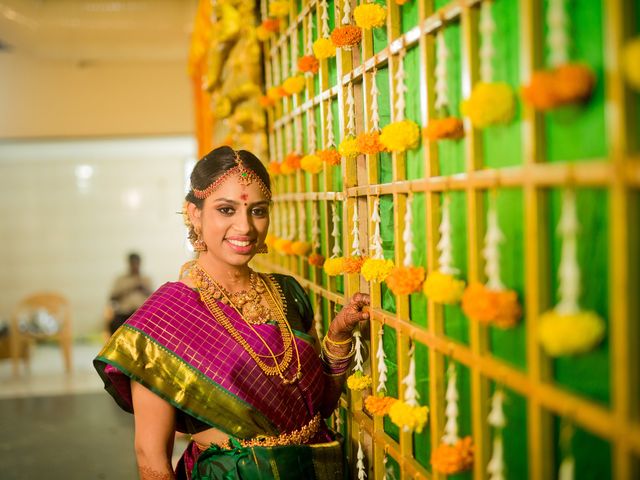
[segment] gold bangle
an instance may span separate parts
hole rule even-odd
[[[355,355],[355,347],[353,344],[349,352],[346,356],[341,356],[329,351],[325,341],[326,337],[325,335],[322,344],[322,351],[329,359],[334,360],[347,360]]]
[[[332,344],[337,345],[344,345],[348,344],[353,341],[353,336],[348,339],[344,341],[336,341],[331,339],[327,333],[324,338],[327,341]]]

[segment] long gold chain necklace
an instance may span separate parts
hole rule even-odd
[[[283,343],[283,354],[276,355],[265,340],[245,318],[235,305],[231,305],[240,315],[255,335],[262,343],[269,352],[268,356],[259,355],[232,324],[230,320],[224,313],[217,303],[220,298],[215,298],[220,290],[219,286],[202,267],[196,264],[191,271],[191,275],[199,291],[202,300],[216,320],[243,348],[253,359],[265,374],[270,376],[277,375],[287,384],[295,382],[301,378],[301,365],[299,353],[294,335],[287,321],[283,310],[274,297],[272,292],[267,286],[263,278],[259,277],[262,286],[267,294],[267,301],[273,309],[269,313],[279,313],[274,316],[280,332]],[[296,374],[290,379],[285,378],[284,374],[290,363],[295,350],[297,365]],[[260,357],[271,358],[274,365],[268,365]],[[278,361],[277,357],[283,355],[282,361]]]

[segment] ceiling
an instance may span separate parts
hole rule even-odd
[[[89,0],[0,0],[0,49],[11,54],[23,55],[40,60],[57,60],[81,63],[143,61],[182,61],[187,57],[192,25],[196,12],[198,0],[125,0],[121,1]]]

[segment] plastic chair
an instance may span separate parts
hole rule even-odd
[[[39,340],[53,340],[58,342],[62,351],[65,369],[68,374],[72,371],[72,327],[70,305],[67,297],[55,292],[39,292],[28,296],[21,300],[15,308],[12,316],[10,325],[11,353],[14,375],[19,375],[19,365],[21,356],[29,367],[30,355],[21,355],[21,346],[25,341],[32,344]],[[33,320],[46,319],[46,322],[37,322]]]

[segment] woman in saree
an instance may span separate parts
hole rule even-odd
[[[191,175],[191,188],[186,198],[190,241],[199,254],[180,281],[163,284],[117,331],[93,362],[108,390],[122,408],[134,414],[135,434],[134,445],[141,480],[190,479],[343,479],[345,474],[340,444],[323,420],[335,410],[354,350],[351,332],[359,322],[368,320],[368,295],[356,294],[332,321],[322,343],[317,340],[312,325],[313,313],[304,290],[292,276],[257,273],[247,265],[256,253],[265,252],[271,199],[271,183],[264,165],[250,152],[221,147],[212,151],[197,163]],[[175,431],[188,433],[192,439],[174,471],[170,462]]]

